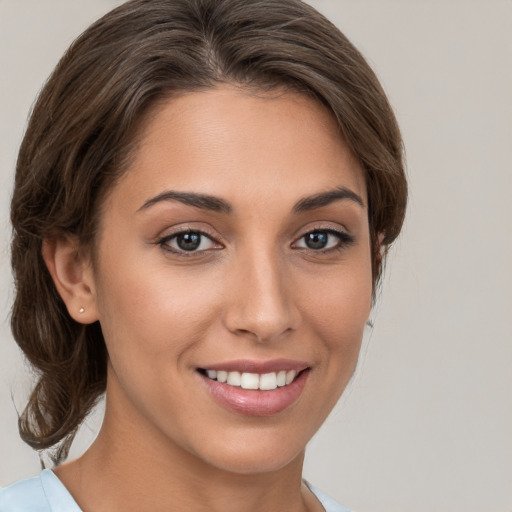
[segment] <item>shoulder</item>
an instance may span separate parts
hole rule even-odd
[[[0,488],[0,512],[22,512],[26,511],[37,512],[52,512],[46,497],[40,476],[35,477],[19,481],[5,488]]]
[[[79,508],[63,485],[51,470],[44,470],[39,476],[19,481],[5,488],[0,488],[0,512],[80,512]]]
[[[351,512],[350,510],[343,506],[321,491],[317,489],[312,485],[306,481],[305,482],[308,487],[315,495],[321,503],[324,508],[326,512]]]

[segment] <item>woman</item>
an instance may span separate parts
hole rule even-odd
[[[56,468],[0,491],[0,510],[124,510],[243,510],[335,511],[344,509],[301,479],[304,448],[341,395],[355,369],[362,337],[387,249],[399,233],[405,212],[406,190],[399,130],[383,91],[363,58],[339,31],[312,8],[298,0],[134,0],[121,5],[89,28],[68,50],[38,98],[19,154],[11,214],[14,230],[11,256],[17,289],[11,324],[15,339],[40,376],[20,421],[21,437],[37,450],[52,449]],[[77,428],[106,390],[106,417],[96,440],[81,458],[63,464]]]

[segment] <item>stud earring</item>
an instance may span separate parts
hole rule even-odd
[[[84,313],[85,312],[85,308],[84,307],[80,307],[79,312],[80,313]]]

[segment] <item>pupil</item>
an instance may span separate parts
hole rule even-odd
[[[309,233],[306,237],[306,245],[311,249],[321,249],[326,246],[328,241],[328,237],[327,233],[321,232],[315,232]]]
[[[185,233],[177,236],[177,243],[180,249],[187,251],[192,251],[198,248],[200,244],[201,239],[201,235],[196,233]]]

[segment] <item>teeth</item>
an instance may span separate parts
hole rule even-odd
[[[291,370],[286,373],[286,381],[285,379],[286,385],[287,385],[291,383],[295,378],[297,374],[297,372],[293,370]]]
[[[275,372],[271,373],[269,373],[261,375],[259,388],[262,390],[272,390],[277,388],[277,376]]]
[[[206,373],[210,379],[223,383],[249,390],[271,390],[288,385],[296,378],[297,374],[296,370],[273,372],[264,374],[248,373],[242,373],[235,371],[230,372],[219,370],[207,370]]]
[[[229,385],[241,387],[241,375],[239,372],[233,371],[235,372],[228,372],[227,377],[227,382]]]
[[[259,389],[260,383],[260,378],[258,374],[250,373],[242,373],[241,378],[241,384],[240,384],[243,389],[250,389],[254,390]]]

